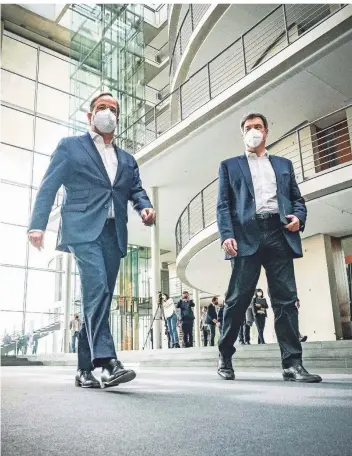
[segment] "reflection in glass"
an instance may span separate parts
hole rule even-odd
[[[2,143],[0,152],[1,174],[1,178],[9,181],[23,184],[30,185],[31,179],[32,157],[32,152],[27,150],[14,147],[3,144]]]

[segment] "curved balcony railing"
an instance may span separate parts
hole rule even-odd
[[[298,183],[314,178],[334,168],[348,165],[352,163],[352,105],[350,105],[304,126],[288,134],[268,147],[271,154],[287,158],[292,161],[296,177]],[[184,210],[178,220],[175,231],[177,256],[194,236],[216,221],[216,210],[218,186],[218,179],[216,179],[195,196]]]
[[[308,4],[302,5],[288,4],[290,5],[278,5],[271,12],[195,73],[186,81],[119,135],[121,147],[134,154],[157,139],[172,127],[179,123],[264,63],[289,46],[315,27],[345,6],[340,4],[330,5],[321,4],[317,5]],[[173,97],[171,102],[169,97]]]
[[[170,76],[173,78],[175,74],[182,56],[190,40],[190,38],[194,30],[197,26],[204,15],[211,5],[212,4],[190,4],[179,29],[176,37],[174,46],[171,54],[170,65]]]

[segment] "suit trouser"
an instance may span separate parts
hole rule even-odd
[[[207,326],[206,326],[202,328],[203,336],[203,342],[205,348],[208,344],[208,338],[209,330]]]
[[[215,324],[211,324],[209,325],[210,333],[210,346],[214,346],[215,336],[216,328]]]
[[[84,316],[78,342],[78,369],[89,369],[103,365],[109,359],[117,357],[109,325],[109,316],[111,303],[120,263],[121,255],[118,245],[116,230],[114,220],[108,220],[98,238],[92,242],[70,245],[69,248],[75,257],[80,276],[82,295],[82,306]]]
[[[182,321],[182,325],[183,339],[184,347],[193,347],[193,320],[184,320]]]
[[[263,344],[265,343],[264,339],[264,335],[265,321],[266,318],[264,314],[258,314],[255,316],[255,320],[258,332],[258,344]]]
[[[238,336],[240,325],[244,320],[246,311],[252,299],[260,274],[261,266],[265,268],[269,289],[270,297],[274,313],[276,335],[280,348],[283,367],[289,367],[302,359],[302,348],[299,340],[298,323],[298,312],[295,304],[297,297],[292,252],[285,239],[280,221],[274,218],[258,221],[260,232],[260,244],[258,249],[253,255],[240,257],[232,258],[232,273],[225,303],[222,335],[219,341],[219,350],[225,357],[231,357],[236,351],[234,344]]]
[[[250,342],[250,326],[244,322],[240,324],[239,333],[239,341],[243,343],[246,342]]]

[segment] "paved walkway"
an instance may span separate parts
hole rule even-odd
[[[301,385],[283,382],[279,374],[265,373],[238,373],[235,382],[223,382],[210,368],[164,369],[139,368],[136,380],[128,384],[106,390],[85,390],[74,387],[73,380],[75,370],[71,367],[3,367],[2,372],[2,455],[33,456],[99,454],[99,456],[259,456],[352,456],[352,375],[325,375],[323,383],[316,385]]]

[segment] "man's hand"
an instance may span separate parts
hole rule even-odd
[[[228,255],[232,257],[236,257],[237,255],[237,249],[238,251],[237,243],[234,238],[229,238],[224,241],[222,247],[223,245],[223,248]]]
[[[299,309],[300,307],[300,303],[301,302],[297,301],[295,303],[296,308]]]
[[[154,224],[156,219],[156,213],[154,209],[150,208],[146,208],[141,211],[142,222],[143,220],[144,225],[149,226]]]
[[[216,325],[217,324],[217,320],[215,319],[213,319],[213,323]]]
[[[37,248],[40,252],[43,247],[44,249],[44,233],[40,231],[33,231],[28,234],[28,238],[33,247]]]
[[[291,220],[291,221],[287,226],[286,224],[285,228],[292,232],[295,232],[299,230],[300,228],[300,221],[296,216],[292,215],[287,215],[286,218]]]

